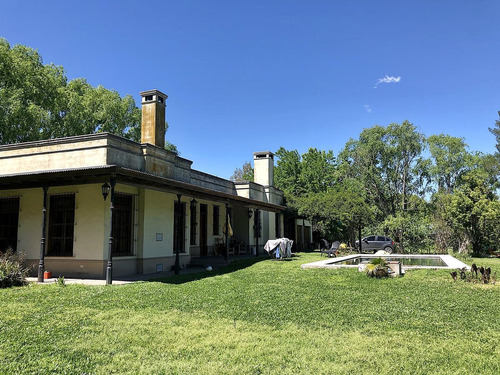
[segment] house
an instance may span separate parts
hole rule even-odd
[[[166,95],[158,90],[142,91],[142,138],[140,144],[109,133],[102,133],[0,146],[0,252],[8,247],[25,252],[27,261],[34,265],[34,273],[48,269],[58,276],[106,278],[110,284],[113,277],[131,274],[147,274],[186,266],[192,258],[216,255],[228,257],[229,253],[258,253],[267,240],[282,237],[283,221],[283,193],[273,186],[273,154],[267,151],[254,153],[255,182],[236,183],[191,168],[192,162],[164,149]]]

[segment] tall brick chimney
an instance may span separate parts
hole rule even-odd
[[[142,97],[142,112],[141,135],[141,143],[148,143],[159,147],[164,148],[165,144],[165,122],[166,100],[168,96],[158,90],[149,90],[139,93]]]

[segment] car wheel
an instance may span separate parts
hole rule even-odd
[[[384,248],[384,252],[385,251],[389,253],[392,253],[392,248],[388,246]]]

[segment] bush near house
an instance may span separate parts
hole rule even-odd
[[[25,254],[21,252],[15,252],[11,249],[8,249],[5,253],[0,252],[0,288],[6,288],[14,286],[21,286],[27,284],[26,278],[28,275],[30,269],[24,266],[25,260]]]

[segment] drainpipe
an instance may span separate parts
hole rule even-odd
[[[45,246],[46,240],[45,235],[46,231],[47,211],[47,197],[48,187],[43,187],[43,196],[42,219],[42,231],[40,243],[40,254],[38,270],[38,282],[44,282],[44,262]]]

